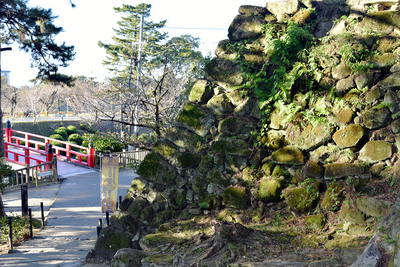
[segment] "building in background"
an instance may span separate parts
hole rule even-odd
[[[4,76],[6,78],[7,84],[10,84],[10,71],[3,71],[2,69],[1,74],[1,76]]]

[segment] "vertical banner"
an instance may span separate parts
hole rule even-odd
[[[102,211],[103,213],[110,212],[114,212],[116,209],[117,200],[118,196],[118,186],[119,164],[119,160],[118,156],[102,156],[101,161],[101,191]]]

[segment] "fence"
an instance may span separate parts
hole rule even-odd
[[[24,184],[28,184],[33,182],[35,178],[36,177],[41,176],[40,173],[48,172],[51,170],[55,170],[55,174],[56,175],[52,174],[53,177],[58,175],[57,174],[57,158],[55,157],[49,162],[47,162],[33,166],[27,166],[23,168],[15,170],[15,177],[10,177],[8,182],[8,186],[6,187],[11,187],[18,186]]]
[[[119,166],[125,169],[128,168],[135,168],[144,158],[144,157],[150,152],[146,150],[135,150],[137,151],[132,151],[114,152],[110,154],[113,156],[119,156]],[[96,168],[100,168],[100,160],[102,156],[103,155],[107,153],[96,153],[95,158],[96,158],[95,162],[95,166]]]
[[[51,141],[63,146],[53,145],[53,150],[58,158],[67,160],[75,163],[93,168],[95,165],[95,153],[94,148],[89,148],[51,138],[43,136],[15,130],[12,130],[10,122],[8,120],[6,129],[4,129],[5,133],[5,156],[7,160],[20,164],[31,165],[31,161],[33,161],[37,164],[39,164],[50,161],[48,157],[48,147]],[[46,156],[46,160],[31,156],[31,152],[41,155]]]

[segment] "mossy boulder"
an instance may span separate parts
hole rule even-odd
[[[135,217],[131,214],[126,212],[116,211],[111,215],[110,220],[110,224],[114,227],[119,230],[127,233],[132,236],[133,236],[137,233],[139,225],[138,222]]]
[[[186,190],[181,188],[176,188],[170,187],[163,191],[162,194],[168,202],[168,204],[172,209],[176,210],[180,210],[186,207],[187,203],[186,196]]]
[[[368,103],[372,103],[379,99],[382,95],[381,89],[379,87],[375,87],[373,88],[367,92],[365,100]],[[400,75],[399,77],[399,83],[400,81]]]
[[[111,264],[112,267],[119,267],[121,266],[126,267],[130,266],[131,267],[138,266],[142,266],[141,262],[142,258],[149,256],[150,256],[150,254],[142,251],[130,248],[124,248],[117,251],[112,259]]]
[[[143,225],[149,225],[154,219],[156,215],[156,213],[153,208],[152,206],[146,206],[141,212],[139,218],[139,222]]]
[[[129,191],[124,198],[120,204],[119,208],[120,208],[121,211],[126,211],[134,199],[132,192]]]
[[[267,202],[272,202],[279,201],[281,198],[281,193],[284,187],[284,179],[275,177],[265,177],[261,179],[259,183],[254,197],[259,200]]]
[[[235,41],[240,40],[257,37],[261,35],[264,22],[262,16],[237,15],[231,24],[228,29],[228,39]]]
[[[150,252],[151,252],[158,248],[158,249],[163,246],[166,246],[167,244],[172,245],[178,245],[182,244],[185,240],[176,237],[158,233],[155,234],[151,234],[147,235],[140,239],[139,243],[140,247],[143,251]]]
[[[205,181],[208,184],[212,184],[217,186],[221,188],[222,189],[224,189],[229,186],[229,182],[224,176],[221,172],[214,168],[214,169],[209,172],[206,176]]]
[[[218,94],[220,95],[215,95],[207,102],[206,107],[208,107],[213,113],[217,115],[221,115],[230,113],[234,110],[234,106],[230,101],[230,100],[226,94]]]
[[[345,62],[341,62],[341,63],[335,66],[332,70],[332,77],[335,79],[339,80],[343,79],[347,77],[351,74],[351,68],[346,65]]]
[[[202,143],[203,138],[200,138],[191,132],[185,129],[181,129],[177,127],[171,127],[166,134],[166,138],[177,146],[181,148],[185,149],[190,152],[195,152],[199,151],[200,148]]]
[[[230,153],[228,154],[244,157],[248,156],[252,153],[249,149],[248,144],[246,141],[234,138],[223,138],[221,137],[211,145],[211,152],[217,152]]]
[[[303,154],[297,147],[293,146],[286,146],[272,153],[271,158],[272,161],[277,164],[298,165],[303,165],[305,162],[304,156]]]
[[[323,210],[330,211],[337,211],[339,210],[344,197],[344,191],[345,185],[343,181],[339,181],[341,182],[334,182],[329,185],[325,193],[324,199],[321,203],[321,207]]]
[[[165,160],[161,155],[153,152],[146,155],[142,162],[139,166],[137,173],[144,178],[148,180],[153,181],[160,184],[167,185],[173,183],[175,178],[177,174],[176,170],[170,165]]]
[[[332,137],[337,146],[341,149],[349,147],[353,147],[357,145],[363,137],[365,133],[364,129],[361,125],[353,124],[346,127],[335,132]]]
[[[397,72],[392,74],[383,80],[379,82],[379,86],[385,89],[390,90],[396,90],[400,89],[400,72]]]
[[[205,194],[203,195],[202,195],[199,201],[199,208],[203,210],[211,210],[214,208],[219,206],[220,202],[217,195],[213,194]]]
[[[287,188],[283,191],[283,195],[285,199],[288,206],[295,211],[304,214],[310,212],[315,209],[317,205],[319,200],[319,196],[320,184],[318,181],[314,181],[309,179],[297,187],[291,188]]]
[[[155,223],[157,227],[158,227],[163,224],[167,222],[172,218],[173,214],[171,210],[165,210],[158,213],[157,214],[155,218]]]
[[[194,132],[200,136],[205,137],[208,133],[211,127],[214,123],[214,119],[213,115],[209,114],[199,107],[192,103],[185,103],[177,116],[176,120],[180,126]]]
[[[387,142],[383,141],[371,141],[367,143],[366,143],[362,149],[360,151],[358,159],[365,162],[370,163],[374,163],[385,160],[391,157],[393,153],[393,148],[391,144]]]
[[[255,126],[251,121],[244,120],[243,118],[235,117],[231,117],[220,121],[218,125],[218,131],[223,134],[229,136],[236,136],[242,134],[246,134],[254,130]]]
[[[206,65],[205,69],[206,73],[204,78],[210,81],[221,82],[225,82],[231,85],[237,86],[242,84],[244,80],[244,74],[242,69],[239,64],[236,64],[228,60],[215,57]]]
[[[297,0],[287,0],[285,1],[269,2],[268,1],[266,6],[267,10],[278,17],[280,17],[284,15],[285,14],[293,15],[294,14],[298,11],[299,7],[299,1]]]
[[[365,221],[365,214],[359,210],[350,208],[347,204],[343,204],[341,209],[339,213],[339,217],[343,220],[347,222],[355,223],[356,224],[363,224]]]
[[[363,20],[358,24],[358,29],[360,33],[364,33],[371,34],[371,30],[374,34],[383,35],[388,35],[393,32],[395,27],[398,29],[400,27],[399,23],[400,19],[399,17],[399,13],[397,12],[378,11],[373,13],[369,14],[369,16],[365,16]]]
[[[266,135],[262,138],[261,142],[271,148],[276,150],[282,148],[285,144],[285,137],[281,131],[273,130],[269,130]]]
[[[316,230],[321,231],[324,227],[327,221],[326,216],[323,214],[315,214],[317,215],[313,215],[305,217],[304,219],[308,227],[313,229]]]
[[[193,153],[187,152],[185,153],[179,153],[177,156],[177,166],[184,169],[193,167],[197,165],[201,162],[201,155],[198,153]]]
[[[200,163],[197,169],[198,171],[202,173],[206,173],[210,171],[213,167],[214,162],[212,157],[208,155],[207,155],[202,158]]]
[[[290,124],[286,131],[286,140],[292,145],[304,150],[308,151],[314,149],[329,140],[331,137],[332,130],[329,124],[325,123],[318,123],[315,125],[309,124],[304,127],[294,124]]]
[[[131,204],[127,210],[128,213],[132,215],[134,219],[138,219],[141,212],[144,208],[150,205],[150,203],[145,199],[141,197],[137,197],[137,198],[133,200]]]
[[[115,254],[119,249],[126,248],[130,247],[131,239],[132,237],[124,232],[114,228],[107,227],[102,229],[94,247],[94,256],[104,258],[111,260]]]
[[[358,176],[363,178],[367,178],[368,177],[367,168],[361,164],[345,163],[333,163],[326,166],[325,171],[324,177],[326,180],[330,180],[343,178],[349,176]]]
[[[247,208],[250,202],[250,191],[249,189],[245,187],[232,186],[227,188],[226,188],[224,192],[223,193],[223,204],[226,206],[242,210]]]
[[[176,157],[177,153],[179,153],[179,147],[174,144],[171,142],[169,140],[160,138],[156,143],[153,148],[154,152],[156,152],[161,155],[166,159],[173,162]]]
[[[213,96],[214,92],[212,83],[208,81],[199,79],[196,82],[193,86],[191,91],[189,95],[189,101],[194,102],[198,102],[204,104]]]
[[[379,218],[385,216],[389,211],[392,205],[392,201],[387,201],[375,198],[362,197],[358,197],[360,198],[357,198],[357,208],[364,213],[369,216],[374,216],[372,217]]]
[[[376,129],[384,127],[388,125],[390,116],[390,110],[386,107],[380,107],[376,108],[373,108],[366,110],[363,114],[364,125],[369,129]]]
[[[339,80],[336,85],[336,91],[335,91],[337,96],[342,96],[353,88],[356,87],[354,80],[354,78],[350,76],[350,77],[343,79]]]

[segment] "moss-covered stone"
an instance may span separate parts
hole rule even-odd
[[[281,193],[283,189],[284,185],[284,179],[280,178],[273,178],[265,177],[261,179],[259,184],[256,190],[255,195],[254,197],[259,200],[267,202],[272,202],[279,201],[281,198]]]
[[[264,138],[261,140],[263,144],[264,144],[271,148],[276,150],[282,148],[285,144],[285,138],[281,131],[273,130],[269,130],[271,131],[268,131]]]
[[[214,122],[214,117],[192,103],[185,103],[182,107],[182,109],[177,116],[177,121],[181,126],[194,132],[198,134],[199,136],[204,137],[206,136]]]
[[[130,247],[131,237],[124,232],[114,228],[107,227],[102,229],[94,247],[95,254],[108,259],[111,260],[116,252],[120,249]]]
[[[150,204],[147,200],[141,197],[137,197],[137,198],[133,200],[131,204],[127,210],[128,213],[132,215],[134,219],[138,219],[140,214],[142,210]]]
[[[354,82],[354,78],[350,76],[350,77],[343,79],[339,80],[336,85],[336,91],[335,91],[337,96],[342,96],[356,86]]]
[[[205,180],[207,184],[213,184],[223,189],[224,189],[229,186],[229,182],[219,170],[213,169],[207,174]]]
[[[369,216],[374,216],[372,217],[379,218],[385,216],[389,211],[392,205],[392,201],[387,201],[375,198],[362,197],[358,197],[360,198],[357,198],[357,208],[364,213]]]
[[[369,129],[376,129],[384,127],[388,125],[389,123],[390,114],[390,110],[386,107],[383,107],[379,108],[375,108],[366,110],[363,114],[363,118],[365,126]]]
[[[248,147],[248,144],[243,140],[232,138],[219,138],[218,140],[214,142],[211,148],[211,151],[219,152],[223,152],[238,156],[244,157],[248,156],[252,153],[251,152]]]
[[[173,127],[168,130],[166,134],[166,138],[177,146],[191,152],[195,152],[199,151],[203,141],[203,138],[200,138],[191,132],[187,130],[176,127]]]
[[[206,105],[213,113],[217,115],[221,115],[230,113],[234,110],[234,106],[233,105],[230,101],[226,94],[218,94],[220,95],[215,95],[208,101]]]
[[[170,142],[166,139],[162,139],[160,138],[154,146],[153,149],[156,152],[161,155],[166,159],[172,161],[175,159],[176,155],[179,151],[179,147],[174,144]]]
[[[355,124],[346,127],[335,132],[332,137],[338,147],[342,149],[344,148],[356,146],[364,136],[365,132],[362,126]]]
[[[145,190],[148,183],[146,180],[140,177],[137,178],[132,180],[132,182],[129,191],[132,192],[140,193],[144,191]]]
[[[172,215],[173,215],[171,210],[165,210],[158,213],[157,214],[155,218],[155,222],[157,227],[158,227],[163,224],[169,221],[172,217]]]
[[[243,170],[241,179],[243,184],[244,185],[248,187],[253,187],[255,184],[259,179],[259,177],[257,169],[249,167],[247,167]],[[272,173],[271,174],[272,176]]]
[[[142,258],[143,258],[150,255],[150,254],[139,250],[128,248],[123,248],[117,251],[112,259],[111,264],[112,267],[121,266],[141,266],[141,262]]]
[[[258,16],[239,15],[235,17],[228,30],[228,38],[231,40],[241,40],[245,39],[252,38],[259,36],[262,34],[262,26],[264,22],[262,17]]]
[[[311,228],[319,231],[323,229],[325,225],[327,220],[324,214],[316,214],[318,215],[313,215],[305,217],[304,219],[307,224],[307,226]]]
[[[383,141],[371,141],[364,145],[364,147],[360,150],[359,159],[360,160],[369,163],[375,163],[381,161],[382,161],[391,157],[393,153],[393,149],[391,144],[387,142]]]
[[[367,168],[361,164],[345,163],[333,163],[326,166],[325,171],[324,178],[327,180],[339,179],[344,177],[351,176],[368,177],[367,170]]]
[[[220,198],[215,194],[205,194],[201,196],[199,203],[199,208],[203,210],[211,210],[220,206],[221,202]]]
[[[139,218],[139,222],[143,225],[149,225],[154,219],[156,215],[156,213],[153,208],[152,206],[146,206],[141,212]]]
[[[126,212],[116,211],[111,215],[110,220],[110,224],[114,227],[119,230],[127,233],[132,236],[133,236],[137,233],[139,225],[138,224],[137,218],[135,215],[135,217],[131,214]]]
[[[143,177],[154,182],[166,185],[172,183],[177,175],[176,170],[165,161],[162,156],[153,152],[148,154],[147,155],[139,166],[138,170],[138,174]]]
[[[361,224],[365,222],[365,214],[364,214],[359,210],[350,208],[347,204],[343,205],[339,213],[339,217],[345,221],[357,224]]]
[[[199,102],[203,104],[207,103],[208,100],[212,97],[214,92],[213,89],[211,82],[204,80],[200,80],[202,79],[196,81],[196,82],[193,86],[191,91],[189,95],[189,101],[194,102]]]
[[[251,132],[255,128],[254,124],[251,121],[247,121],[242,118],[235,117],[231,117],[220,121],[218,127],[218,131],[223,134],[229,136],[236,136],[241,134],[245,134]]]
[[[181,239],[176,237],[163,234],[159,233],[155,234],[151,234],[147,235],[140,239],[139,244],[141,249],[147,252],[152,252],[155,248],[159,248],[160,246],[164,246],[168,244],[173,245],[179,245],[181,244],[185,241]]]
[[[323,177],[324,173],[324,168],[321,166],[320,166],[318,162],[316,162],[308,161],[303,167],[301,171],[302,174],[304,178],[311,178],[318,179]]]
[[[198,153],[193,153],[188,152],[184,153],[179,153],[177,156],[177,166],[181,168],[189,168],[193,167],[197,165],[201,162],[201,155]]]
[[[395,27],[398,29],[400,26],[399,22],[400,20],[398,12],[378,11],[380,12],[375,12],[364,17],[364,19],[359,23],[358,28],[361,33],[371,34],[371,30],[374,34],[383,35],[387,35],[393,32]]]
[[[206,65],[206,69],[205,78],[208,80],[218,82],[225,82],[231,85],[240,85],[244,82],[243,75],[244,74],[239,64],[236,64],[228,60],[223,59],[215,57]]]
[[[119,208],[120,208],[121,211],[126,211],[132,202],[134,198],[132,192],[128,192],[120,204]]]
[[[342,62],[336,66],[332,69],[332,77],[335,79],[339,80],[343,79],[347,77],[351,74],[351,69],[344,63],[346,62]]]
[[[334,182],[329,185],[326,192],[323,200],[321,203],[321,208],[327,211],[335,211],[339,210],[344,196],[344,189],[345,185],[343,181],[339,181],[341,182]]]
[[[175,210],[180,210],[186,207],[187,203],[186,196],[186,190],[181,188],[176,188],[170,187],[163,191],[162,194],[167,200],[170,207]]]
[[[238,212],[236,212],[231,209],[225,209],[218,213],[217,219],[221,221],[225,221],[237,223],[242,223],[242,221],[240,218],[240,213]]]
[[[290,124],[286,131],[286,139],[290,144],[299,148],[303,150],[307,150],[308,151],[314,149],[330,139],[332,130],[330,125],[325,123],[318,123],[315,125],[309,124],[305,127],[301,127],[300,125]]]
[[[286,202],[290,208],[297,212],[302,213],[306,213],[310,212],[315,209],[318,203],[319,197],[319,184],[316,183],[309,180],[308,182],[305,182],[300,185],[302,187],[288,188],[283,191],[283,195],[286,200]]]
[[[223,194],[223,204],[226,206],[242,210],[247,208],[250,202],[249,196],[250,192],[249,188],[243,187],[231,186],[226,189]]]
[[[198,169],[198,171],[202,173],[206,173],[210,171],[213,167],[213,158],[211,156],[207,155],[202,158],[200,163],[197,169]]]
[[[297,165],[302,165],[306,162],[305,161],[303,154],[297,147],[291,146],[286,146],[272,153],[271,158],[272,161],[278,164]]]

